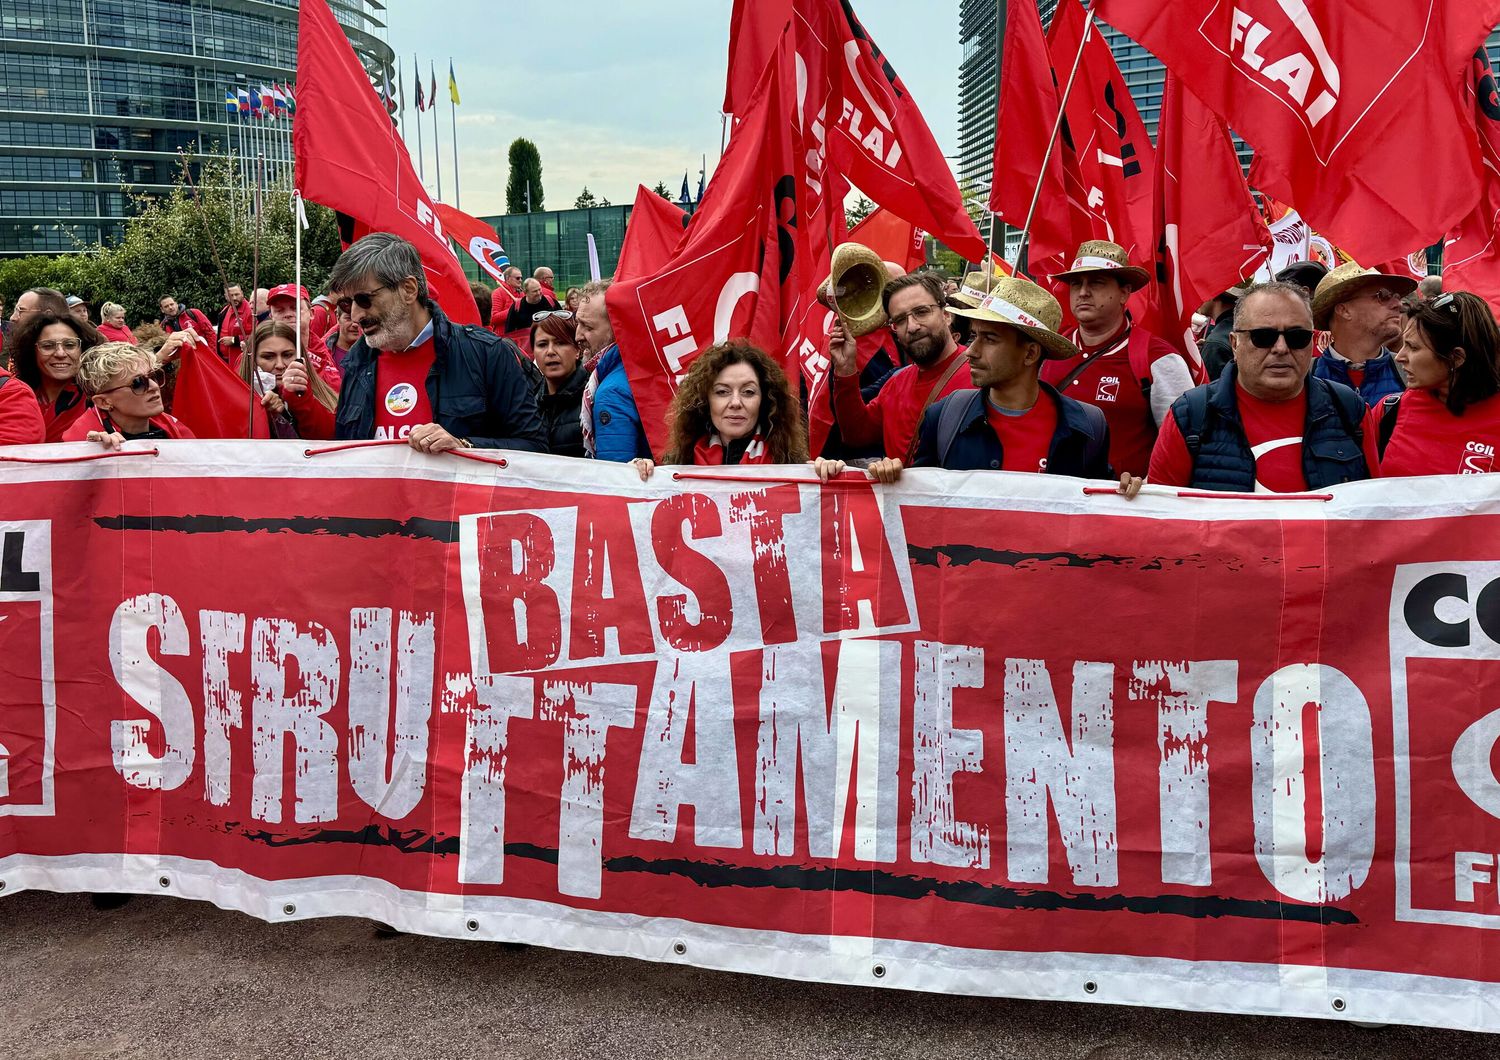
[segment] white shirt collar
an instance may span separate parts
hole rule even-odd
[[[433,319],[430,319],[426,325],[407,348],[401,352],[406,352],[419,346],[431,340],[433,333]]]

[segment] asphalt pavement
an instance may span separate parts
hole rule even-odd
[[[1454,1060],[1500,1056],[1500,1039],[1490,1036],[1399,1027],[1366,1030],[1340,1022],[1209,1015],[1082,1004],[1011,1001],[803,983],[544,949],[412,936],[377,938],[368,920],[324,919],[273,925],[205,904],[148,895],[110,912],[95,910],[85,896],[27,892],[0,899],[0,1057],[96,1060],[265,1057],[452,1058],[773,1058],[779,1060],[898,1057],[1003,1060],[1146,1060],[1152,1058],[1283,1060]]]

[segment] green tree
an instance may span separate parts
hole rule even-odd
[[[867,198],[861,195],[852,207],[846,208],[846,226],[851,229],[867,218],[876,208],[875,204]]]
[[[663,182],[659,181],[652,189],[653,193],[668,201],[673,201],[673,197],[671,192],[667,188]]]
[[[518,138],[511,143],[508,154],[509,166],[509,177],[506,190],[507,212],[513,214],[540,211],[544,209],[544,196],[542,182],[542,169],[539,151],[533,142],[524,138]]]
[[[574,202],[574,209],[588,209],[601,205],[596,196],[585,186]]]

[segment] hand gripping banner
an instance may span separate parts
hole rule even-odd
[[[0,895],[31,888],[162,894],[206,900],[268,920],[363,915],[418,933],[533,944],[868,986],[1500,1030],[1500,780],[1500,478],[1358,483],[1316,499],[1206,500],[1091,494],[1080,481],[1036,475],[913,473],[892,489],[849,478],[820,487],[805,468],[662,469],[644,486],[627,467],[528,455],[420,456],[403,447],[169,441],[86,462],[36,463],[83,450],[11,447],[0,468]]]

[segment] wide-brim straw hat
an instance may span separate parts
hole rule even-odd
[[[955,307],[976,308],[991,291],[998,280],[1005,278],[1006,274],[996,266],[988,278],[983,271],[968,272],[961,282],[959,290],[950,295],[947,300],[949,305]]]
[[[1067,283],[1081,276],[1106,274],[1118,280],[1123,286],[1132,291],[1147,286],[1150,281],[1150,275],[1145,269],[1130,265],[1124,248],[1117,244],[1102,240],[1090,240],[1080,245],[1069,270],[1054,275],[1052,279]]]
[[[1047,357],[1053,359],[1067,359],[1078,355],[1079,351],[1073,343],[1059,333],[1062,321],[1061,307],[1053,296],[1035,283],[1019,277],[1000,277],[995,280],[991,289],[974,308],[952,308],[952,314],[973,320],[1005,324],[1016,328],[1041,344]]]
[[[1414,278],[1381,273],[1377,269],[1361,267],[1358,263],[1350,261],[1336,267],[1318,282],[1312,301],[1314,321],[1317,328],[1327,330],[1332,313],[1337,305],[1354,297],[1367,287],[1376,286],[1388,287],[1400,297],[1416,290],[1417,282]]]
[[[887,316],[882,303],[881,293],[890,276],[886,264],[875,251],[859,243],[845,242],[834,248],[830,265],[830,276],[819,288],[818,299],[837,312],[850,337],[858,338],[874,332],[886,323]],[[862,279],[856,289],[850,289],[845,276],[856,267]]]

